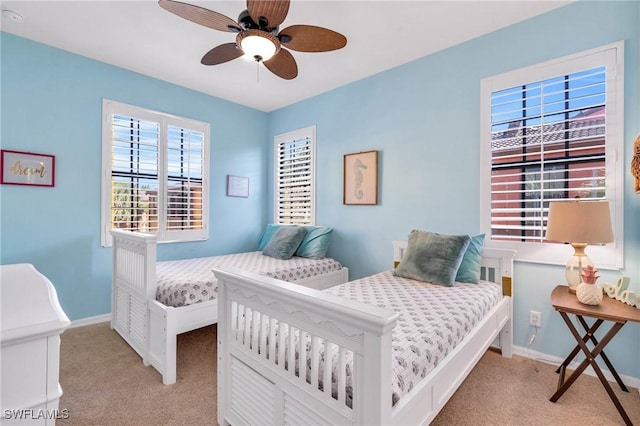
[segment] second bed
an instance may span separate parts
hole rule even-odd
[[[323,289],[348,281],[348,269],[332,258],[313,259],[295,256],[286,260],[265,256],[259,251],[172,261],[156,262],[157,250],[157,237],[152,234],[112,230],[113,243],[112,298],[112,312],[111,325],[142,358],[145,365],[152,365],[162,376],[163,384],[171,384],[176,382],[176,363],[177,335],[218,322],[217,281],[212,270],[221,267],[231,267],[316,289]]]
[[[446,287],[396,276],[393,271],[387,271],[317,292],[232,268],[217,268],[220,315],[218,325],[218,424],[261,424],[427,424],[433,419],[492,343],[500,347],[503,356],[510,357],[512,349],[511,288],[514,251],[483,248],[481,263],[481,280],[476,284],[457,283]],[[406,242],[395,245],[395,258],[398,263],[403,258]]]

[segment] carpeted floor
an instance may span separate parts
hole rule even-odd
[[[69,418],[58,422],[63,425],[216,425],[216,342],[215,327],[207,327],[180,335],[178,339],[178,355],[177,381],[174,385],[164,386],[159,373],[152,367],[145,367],[141,359],[115,331],[111,330],[108,323],[66,330],[61,337],[60,382],[64,392],[58,408],[69,410]]]
[[[69,410],[69,419],[57,421],[62,425],[216,425],[216,328],[212,326],[180,335],[178,339],[178,353],[177,384],[163,386],[160,375],[151,367],[144,367],[140,357],[105,323],[66,330],[61,337],[60,381],[64,391],[59,408]],[[583,374],[556,404],[547,401],[557,386],[557,375],[553,366],[518,357],[506,359],[493,352],[488,351],[431,425],[581,425],[625,425],[598,379]],[[640,425],[640,395],[636,388],[624,394],[614,382],[612,387],[634,424]]]

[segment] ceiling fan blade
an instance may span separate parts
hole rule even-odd
[[[339,33],[325,28],[309,25],[293,25],[282,30],[278,35],[283,45],[292,50],[306,52],[322,52],[336,50],[342,48],[346,45],[347,41],[346,37]]]
[[[242,56],[244,53],[241,49],[237,48],[236,43],[227,43],[218,46],[212,49],[208,52],[202,57],[201,62],[204,65],[215,65],[227,62]]]
[[[209,28],[221,31],[230,32],[238,32],[242,30],[235,21],[224,15],[198,6],[171,0],[159,0],[159,5],[164,9],[178,16]]]
[[[253,21],[259,24],[260,17],[263,17],[267,19],[267,28],[274,28],[281,24],[285,19],[288,12],[290,1],[288,0],[247,0],[247,9]]]
[[[294,79],[298,74],[298,70],[296,62],[291,53],[281,47],[279,52],[270,59],[262,63],[274,74],[284,79],[289,80]]]

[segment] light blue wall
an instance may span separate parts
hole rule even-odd
[[[392,260],[391,240],[406,238],[410,230],[418,228],[445,233],[473,233],[479,231],[479,144],[480,80],[504,72],[625,39],[625,268],[621,273],[631,276],[632,288],[640,293],[640,195],[633,195],[633,180],[628,170],[635,136],[640,133],[640,29],[640,2],[590,2],[575,3],[539,17],[518,24],[271,113],[269,117],[269,137],[312,124],[317,125],[318,174],[317,179],[317,223],[336,228],[328,254],[339,259],[350,268],[351,278],[357,278],[389,268]],[[549,294],[556,285],[563,282],[563,268],[517,262],[515,270],[514,343],[524,348],[533,329],[528,325],[529,310],[542,312],[542,326],[532,350],[563,358],[575,344],[558,314],[550,307]],[[379,202],[377,206],[342,206],[342,154],[372,149],[380,150]],[[622,374],[640,378],[640,324],[631,324],[624,327],[607,351]],[[601,280],[615,282],[618,272],[603,272]],[[268,212],[272,218],[273,206],[270,191]],[[412,7],[410,1],[402,7]]]
[[[73,320],[110,312],[110,250],[99,247],[101,99],[106,98],[210,122],[212,131],[211,240],[201,243],[161,245],[160,259],[189,257],[252,249],[259,238],[263,225],[273,218],[272,161],[273,135],[313,124],[317,125],[318,154],[317,223],[335,227],[330,254],[347,264],[353,279],[389,268],[392,256],[390,240],[405,239],[411,229],[418,228],[447,233],[474,233],[479,229],[479,163],[479,94],[481,78],[617,41],[625,39],[625,165],[630,163],[633,141],[640,132],[640,2],[582,2],[575,4],[357,82],[272,113],[267,114],[2,33],[1,37],[1,142],[3,148],[56,154],[56,188],[0,186],[0,263],[30,262],[49,277],[57,287],[65,311]],[[549,292],[564,276],[561,267],[516,263],[515,277],[515,343],[524,347],[532,330],[528,325],[528,310],[541,311],[543,324],[532,350],[563,358],[574,344],[559,316],[549,306]],[[380,203],[376,206],[342,206],[342,157],[344,153],[380,149]],[[625,171],[625,269],[621,272],[631,277],[633,289],[640,292],[640,195],[633,195],[631,175]],[[640,378],[640,324],[627,325],[610,345],[608,352],[621,373]],[[225,174],[247,175],[251,180],[250,199],[225,198]],[[600,280],[613,281],[618,275],[608,272]]]
[[[110,313],[111,248],[100,247],[101,109],[104,98],[211,123],[210,239],[205,242],[159,245],[159,259],[194,257],[255,249],[266,220],[266,157],[272,153],[267,148],[267,113],[242,106],[1,32],[1,148],[56,155],[55,188],[28,187],[5,185],[0,186],[0,264],[31,262],[55,284],[63,309],[72,320]],[[226,174],[250,177],[250,198],[231,198],[226,196]]]

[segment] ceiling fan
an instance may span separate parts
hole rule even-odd
[[[285,47],[292,50],[304,52],[324,52],[340,49],[346,45],[346,37],[341,34],[323,27],[308,25],[292,25],[279,31],[279,26],[285,19],[289,10],[290,0],[247,0],[247,9],[241,12],[237,21],[217,12],[197,6],[172,0],[159,0],[159,5],[166,10],[185,19],[216,30],[237,34],[235,43],[227,43],[214,47],[202,57],[201,63],[205,65],[218,65],[243,56],[248,56],[258,62],[262,62],[272,73],[284,79],[291,80],[299,74],[296,62],[292,55]]]

